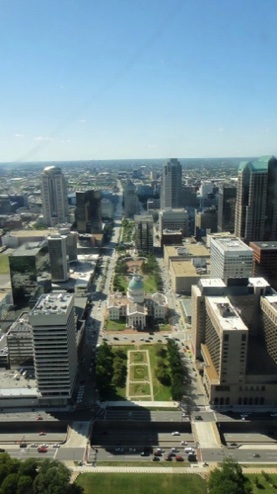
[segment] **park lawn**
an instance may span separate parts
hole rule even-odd
[[[132,491],[132,494],[167,494],[171,493],[178,494],[207,494],[206,482],[199,476],[195,474],[177,474],[179,475],[169,474],[164,475],[158,474],[142,474],[116,473],[112,474],[100,473],[95,474],[91,473],[85,473],[78,476],[76,483],[84,488],[84,494],[91,494],[95,492],[105,492],[115,494],[128,494]]]
[[[3,274],[8,274],[10,273],[9,264],[9,255],[7,254],[0,254],[0,273]]]
[[[147,358],[146,351],[131,351],[129,355],[131,365],[132,364],[148,363],[147,362]]]
[[[271,480],[271,481],[267,482],[262,474],[245,474],[248,479],[250,480],[253,491],[253,494],[257,494],[262,492],[264,494],[271,494],[276,493],[276,488],[273,486],[277,486],[277,474],[270,474],[272,473],[268,474]],[[258,486],[255,485],[255,479],[258,478]]]
[[[109,331],[122,331],[126,329],[126,323],[125,318],[120,319],[122,320],[117,321],[111,320],[107,320],[106,323],[106,330]]]
[[[148,399],[150,400],[151,393],[150,392],[150,384],[141,382],[143,383],[137,382],[139,383],[133,382],[135,383],[130,383],[129,388],[129,394],[134,400],[137,396],[138,399]]]
[[[157,286],[155,281],[155,277],[153,275],[143,276],[144,287],[145,293],[156,293],[157,291]]]
[[[130,379],[136,381],[142,381],[148,379],[149,375],[148,374],[148,367],[149,366],[136,364],[136,365],[131,366],[130,371]]]
[[[147,348],[149,352],[150,364],[152,375],[152,379],[154,398],[155,401],[172,401],[171,390],[171,388],[163,385],[158,381],[155,375],[156,360],[157,358],[155,354],[155,345],[153,346],[148,346]],[[166,345],[162,345],[165,347],[166,349]]]

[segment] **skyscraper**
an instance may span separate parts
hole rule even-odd
[[[124,213],[126,218],[133,218],[134,216],[138,211],[138,198],[136,193],[136,189],[134,184],[132,181],[128,180],[124,188]]]
[[[153,219],[152,215],[143,214],[141,215],[135,215],[134,219],[135,221],[135,245],[137,250],[147,252],[153,252]]]
[[[48,237],[48,245],[50,261],[50,265],[51,275],[52,281],[57,282],[63,282],[68,280],[69,276],[68,262],[67,249],[67,236],[63,235],[56,234]]]
[[[67,196],[67,187],[65,179],[60,168],[55,166],[51,166],[44,169],[41,178],[41,185],[42,207],[44,222],[47,226],[53,226],[59,223],[66,223],[69,219],[69,214]]]
[[[227,236],[229,237],[215,238],[211,238],[211,270],[210,274],[211,278],[219,278],[225,280],[229,278],[247,278],[253,275],[253,250],[238,238]]]
[[[238,176],[237,201],[235,216],[235,235],[244,239],[247,243],[251,241],[258,241],[277,240],[277,161],[275,157],[265,156],[249,162],[241,162],[239,167]]]
[[[33,329],[34,364],[38,390],[41,396],[40,403],[47,405],[65,405],[72,396],[77,370],[77,353],[76,330],[76,324],[74,304],[74,295],[66,293],[50,294],[46,296],[41,296],[37,303],[29,315],[29,321]]]
[[[218,195],[218,205],[217,228],[218,232],[228,232],[233,233],[234,231],[235,216],[236,200],[236,195],[237,191],[235,185],[227,183],[223,183],[225,184],[220,185]]]
[[[100,233],[102,230],[101,203],[101,191],[97,190],[89,190],[85,191],[76,191],[76,211],[75,213],[77,225],[77,229],[78,233]]]
[[[161,194],[161,209],[170,208],[179,208],[183,207],[182,186],[182,167],[180,163],[176,158],[171,158],[168,162],[164,164],[162,177]]]

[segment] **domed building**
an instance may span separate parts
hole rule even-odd
[[[127,293],[127,297],[130,302],[135,303],[143,303],[144,301],[144,285],[142,280],[140,276],[136,274],[134,274],[134,275],[130,282],[128,286]]]
[[[165,320],[167,309],[167,299],[164,294],[158,293],[145,295],[144,284],[141,276],[134,272],[127,289],[127,296],[122,295],[122,293],[118,292],[108,297],[107,306],[109,314],[109,319],[114,320],[119,320],[124,317],[126,317],[126,326],[134,329],[143,330],[147,325],[147,315],[151,316],[155,319]]]

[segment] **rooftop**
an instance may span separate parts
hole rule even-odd
[[[36,256],[40,249],[46,245],[47,245],[47,240],[42,240],[44,241],[36,242],[27,242],[23,244],[14,251],[11,255],[12,257],[21,256]]]
[[[207,267],[205,268],[207,269],[203,268],[194,266],[191,260],[185,259],[187,260],[172,260],[171,263],[171,267],[173,271],[175,276],[183,277],[187,276],[188,277],[196,276],[195,277],[207,276],[207,272],[209,271],[209,262]]]
[[[206,301],[210,306],[212,308],[213,312],[217,319],[223,331],[230,330],[241,330],[248,331],[248,329],[236,311],[236,310],[227,297],[207,297]]]
[[[52,294],[43,295],[41,296],[35,306],[30,313],[30,315],[37,315],[40,313],[44,314],[48,312],[52,314],[56,313],[59,314],[66,313],[74,295],[67,293],[50,293]]]
[[[188,258],[195,257],[210,257],[210,253],[208,249],[201,243],[185,243],[182,247],[180,246],[164,246],[164,250],[165,256],[172,257],[190,257]]]
[[[257,246],[259,249],[264,250],[277,250],[277,241],[266,241],[268,242],[260,241],[253,241],[255,242],[250,242],[250,245]]]
[[[253,250],[244,243],[240,238],[234,236],[232,237],[227,236],[229,237],[223,237],[211,238],[211,247],[213,244],[217,246],[224,252],[234,252],[238,253],[242,252],[246,252],[252,255],[253,255]]]

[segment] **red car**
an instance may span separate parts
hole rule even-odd
[[[39,416],[38,417],[37,415],[36,420],[39,421],[43,420],[43,417]]]
[[[44,453],[48,452],[48,449],[45,447],[38,447],[38,452],[40,453]]]
[[[47,434],[45,432],[41,432],[40,431],[39,436],[43,436]]]

